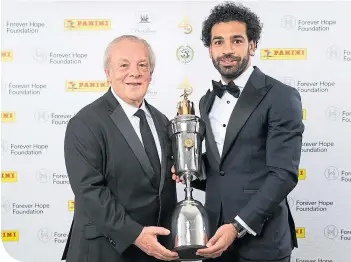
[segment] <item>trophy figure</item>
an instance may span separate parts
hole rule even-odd
[[[184,88],[183,99],[177,103],[177,115],[169,124],[168,130],[172,143],[172,149],[174,160],[174,166],[176,175],[182,180],[184,180],[185,188],[185,199],[177,203],[177,205],[172,215],[172,220],[171,231],[173,250],[178,253],[180,261],[186,261],[203,260],[207,258],[195,254],[198,249],[205,248],[208,241],[209,227],[207,214],[201,202],[193,199],[192,192],[191,181],[199,178],[202,173],[202,142],[204,138],[205,130],[205,125],[203,121],[195,115],[194,103],[189,101],[188,97],[192,92],[191,87]]]

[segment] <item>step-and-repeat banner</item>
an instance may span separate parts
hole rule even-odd
[[[1,228],[2,241],[8,253],[17,260],[28,262],[59,262],[67,237],[74,209],[74,196],[71,190],[64,163],[63,142],[67,122],[81,108],[104,94],[108,87],[103,69],[103,54],[108,42],[122,34],[134,34],[145,38],[152,46],[156,54],[156,68],[146,99],[172,119],[176,113],[176,103],[180,98],[184,86],[192,85],[193,93],[190,97],[196,104],[210,86],[212,79],[220,80],[200,39],[202,22],[218,2],[137,2],[105,1],[101,2],[3,1],[1,57],[2,62],[1,103],[2,136],[1,197],[2,223]],[[254,63],[264,72],[296,88],[302,96],[305,129],[298,185],[288,197],[296,223],[299,248],[294,250],[292,262],[349,262],[351,243],[351,214],[350,207],[351,189],[350,139],[351,129],[350,81],[351,63],[351,2],[295,2],[255,1],[244,3],[259,14],[264,26],[261,40],[254,58]],[[183,185],[178,185],[179,200],[184,198]],[[204,193],[196,191],[195,197],[203,202]]]

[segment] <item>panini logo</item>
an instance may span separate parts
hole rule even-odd
[[[66,81],[66,91],[69,92],[100,92],[107,91],[109,87],[109,84],[105,81]]]
[[[107,19],[65,19],[64,22],[64,29],[67,30],[110,30],[111,28],[111,20]]]
[[[302,112],[302,120],[306,120],[307,116],[307,112],[306,109],[303,109]]]
[[[19,239],[19,234],[18,230],[2,230],[1,233],[2,237],[2,241],[5,242],[17,242]]]
[[[1,53],[1,61],[5,62],[9,62],[13,61],[13,51],[7,50],[2,50]]]
[[[261,60],[305,60],[307,57],[307,48],[279,48],[263,48],[265,49],[261,49],[261,50],[260,54]]]
[[[306,180],[306,169],[299,169],[298,172],[298,180]]]
[[[69,200],[68,203],[68,211],[74,211],[74,201],[73,200]]]
[[[15,171],[5,171],[1,172],[1,180],[3,183],[10,182],[17,182],[17,172]]]
[[[299,228],[296,228],[296,237],[299,238],[305,238],[305,228],[301,227],[297,227]]]
[[[1,120],[3,123],[14,122],[15,122],[16,118],[15,117],[15,112],[1,112]]]

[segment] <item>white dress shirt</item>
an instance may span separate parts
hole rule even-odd
[[[226,91],[225,91],[222,97],[215,96],[215,98],[209,116],[211,126],[220,156],[222,155],[223,148],[225,139],[226,131],[229,120],[237,100],[235,97]],[[233,81],[240,89],[240,95],[245,86],[251,74],[254,70],[253,66],[250,66],[236,79]],[[256,233],[238,216],[234,218],[251,234],[256,236]]]
[[[133,115],[140,109],[129,104],[124,101],[114,92],[113,88],[111,88],[112,93],[119,103],[127,116],[133,127],[142,144],[143,144],[142,137],[140,131],[140,121],[139,117]],[[142,104],[140,107],[145,113],[147,121],[149,125],[156,144],[156,146],[158,153],[160,161],[161,163],[162,155],[161,146],[154,122],[151,115],[145,104],[144,100]]]

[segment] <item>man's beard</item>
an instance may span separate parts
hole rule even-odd
[[[241,59],[241,57],[231,55],[231,54],[221,56],[216,59],[212,58],[212,61],[215,68],[216,68],[223,78],[231,79],[235,79],[243,73],[246,69],[249,63],[249,55],[250,57],[249,50],[247,54],[247,55]],[[230,66],[226,66],[220,65],[220,61],[223,59],[231,59],[237,61],[236,65]]]

